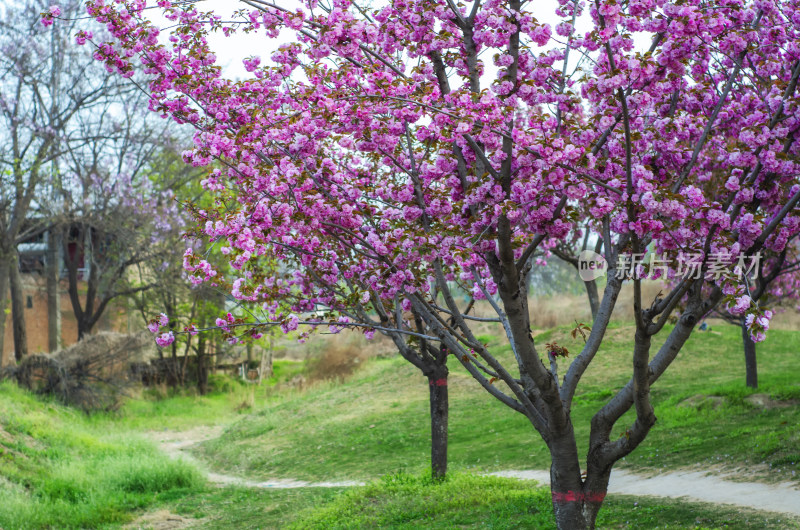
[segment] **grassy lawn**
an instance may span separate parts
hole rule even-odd
[[[193,527],[205,529],[224,530],[235,528],[286,528],[302,514],[309,513],[316,507],[323,506],[334,501],[346,491],[340,489],[332,488],[260,489],[254,489],[235,487],[209,487],[202,491],[192,493],[171,499],[163,499],[162,505],[174,513],[196,520]]]
[[[207,529],[250,528],[284,528],[308,530],[385,528],[398,529],[439,528],[528,528],[547,529],[554,528],[549,490],[528,482],[494,477],[480,477],[462,474],[453,475],[444,483],[434,483],[417,475],[397,474],[387,476],[364,487],[339,490],[324,488],[308,488],[289,490],[250,490],[234,488],[216,489],[188,495],[170,505],[173,512],[197,519],[197,527]],[[775,529],[800,528],[800,521],[780,515],[658,499],[643,499],[612,495],[606,501],[598,519],[598,527],[623,529],[690,528]]]
[[[526,420],[487,396],[457,365],[451,369],[450,481],[435,485],[423,478],[429,451],[427,381],[402,359],[371,359],[344,382],[320,382],[302,391],[282,384],[303,371],[302,362],[277,361],[275,379],[256,389],[219,376],[212,381],[217,391],[208,396],[162,395],[149,390],[142,399],[129,400],[119,412],[89,416],[23,391],[8,383],[0,383],[0,528],[116,528],[141,514],[164,508],[189,519],[200,528],[408,528],[422,526],[436,528],[551,528],[551,512],[547,491],[517,480],[473,476],[468,472],[518,468],[546,468],[550,462],[545,447]],[[641,470],[715,465],[744,468],[740,478],[796,479],[800,450],[798,405],[763,409],[747,403],[737,328],[714,324],[712,332],[696,333],[669,371],[653,388],[658,422],[645,443],[621,465]],[[599,520],[602,528],[800,528],[796,521],[746,511],[654,499],[637,499],[611,495]],[[179,430],[214,424],[225,425],[223,437],[200,445],[197,452],[222,472],[255,478],[280,477],[319,480],[383,478],[363,488],[267,490],[210,486],[190,463],[168,459],[144,434],[148,431]],[[574,417],[580,444],[585,442],[589,417],[626,379],[631,347],[631,326],[619,325],[610,328],[606,343],[584,381],[575,400]],[[800,400],[799,332],[773,330],[759,351],[762,391],[782,400]],[[555,340],[574,352],[580,349],[565,327],[538,336],[539,343]],[[511,355],[500,340],[487,335],[485,339],[501,359]],[[715,402],[701,396],[722,396]]]
[[[220,470],[260,477],[293,477],[312,480],[363,479],[404,471],[416,473],[427,467],[429,448],[427,380],[401,358],[371,360],[346,383],[321,383],[304,392],[273,393],[264,406],[229,426],[221,438],[204,443],[199,451]],[[752,392],[745,389],[739,328],[715,323],[711,332],[696,332],[670,368],[652,389],[658,422],[643,445],[620,464],[624,467],[653,470],[710,464],[744,469],[743,478],[796,479],[800,457],[800,407],[794,406],[765,410],[743,401]],[[488,396],[459,366],[451,366],[450,388],[450,456],[451,469],[485,471],[519,468],[548,468],[550,460],[545,446],[526,419]],[[610,328],[603,346],[579,387],[572,412],[580,447],[585,447],[590,417],[612,394],[611,390],[621,387],[629,378],[633,328],[619,323]],[[759,345],[760,391],[781,399],[800,399],[800,332],[771,330],[766,342]],[[569,328],[560,328],[537,336],[539,345],[553,340],[577,353],[581,344],[569,337]],[[697,395],[716,395],[724,398],[716,409],[704,400],[689,406],[680,402]],[[487,335],[483,338],[500,358],[509,359],[510,351],[500,340]],[[615,432],[622,434],[633,418],[623,418]]]

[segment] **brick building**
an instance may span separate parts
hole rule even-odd
[[[19,245],[18,250],[20,258],[19,264],[22,280],[28,348],[29,353],[48,352],[48,315],[45,270],[48,234],[45,232]],[[61,338],[61,346],[68,346],[77,342],[77,324],[67,290],[66,270],[63,261],[63,250],[58,246],[58,259],[61,264],[60,272],[59,295]],[[111,304],[95,327],[93,331],[128,331],[128,317],[124,301]],[[10,293],[7,293],[5,336],[0,366],[5,366],[13,359],[14,349],[12,323],[10,304]],[[81,275],[88,272],[84,256],[78,256],[82,264]],[[70,253],[77,252],[77,249],[69,248]]]

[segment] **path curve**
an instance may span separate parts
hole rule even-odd
[[[205,474],[209,481],[218,485],[231,485],[255,488],[272,488],[281,489],[311,487],[348,487],[365,485],[363,482],[353,481],[327,482],[313,482],[291,479],[274,479],[266,481],[255,481],[236,476],[217,473],[208,470],[208,466],[186,450],[204,441],[217,438],[222,434],[224,426],[201,426],[183,431],[154,431],[147,433],[147,437],[158,443],[159,447],[171,458],[181,458],[192,463]]]
[[[786,482],[775,484],[730,481],[721,476],[693,471],[667,472],[652,476],[643,476],[621,469],[613,469],[611,475],[608,493],[628,495],[662,497],[717,504],[738,506],[758,510],[800,516],[800,490],[794,484]],[[182,458],[192,462],[205,473],[210,482],[220,485],[234,485],[256,488],[349,487],[365,485],[361,481],[313,482],[290,479],[274,479],[266,481],[256,481],[234,476],[210,472],[205,463],[195,458],[186,450],[204,441],[219,437],[222,433],[224,426],[202,426],[182,431],[157,431],[148,433],[148,437],[157,443],[166,454],[173,458]],[[550,482],[549,470],[507,470],[489,473],[484,475],[534,480],[546,485]]]

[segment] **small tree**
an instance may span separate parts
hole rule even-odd
[[[210,351],[208,334],[195,333],[194,328],[200,329],[213,325],[216,316],[223,312],[225,307],[225,296],[223,291],[210,285],[195,285],[188,282],[180,260],[187,246],[184,241],[174,241],[172,246],[161,255],[162,265],[154,269],[138,266],[140,284],[153,286],[140,292],[133,299],[133,304],[145,321],[157,322],[163,319],[166,333],[179,333],[179,339],[168,345],[171,358],[166,366],[169,371],[169,380],[176,385],[186,385],[189,357],[192,352],[195,357],[195,379],[199,393],[203,395],[208,392],[208,376]],[[164,359],[163,349],[159,349],[160,359]],[[182,357],[177,356],[180,349]]]
[[[60,178],[57,199],[47,204],[51,222],[50,232],[62,243],[65,268],[67,273],[67,289],[78,327],[78,340],[90,333],[112,301],[137,294],[152,287],[157,282],[152,276],[144,283],[135,281],[131,273],[137,266],[152,270],[162,267],[169,250],[180,241],[182,221],[171,187],[177,189],[181,184],[181,175],[157,175],[160,180],[170,179],[170,183],[161,190],[154,182],[152,162],[153,149],[135,152],[138,167],[108,167],[109,153],[97,148],[98,141],[88,162],[71,151],[73,166]],[[131,153],[119,152],[117,156],[127,158]]]
[[[286,313],[295,309],[308,315],[305,323],[315,328],[332,321],[331,331],[338,332],[347,326],[357,326],[364,330],[370,340],[376,331],[390,338],[402,357],[424,374],[429,390],[431,433],[431,471],[435,480],[446,477],[449,414],[448,371],[447,364],[448,350],[429,336],[431,329],[414,309],[397,298],[390,301],[384,300],[368,285],[355,278],[342,282],[338,278],[320,270],[307,260],[297,264],[305,272],[301,277],[282,263],[263,255],[259,260],[248,261],[243,277],[228,282],[220,272],[223,263],[215,253],[213,260],[206,251],[202,260],[197,259],[190,248],[182,267],[197,274],[192,277],[192,284],[208,281],[219,292],[229,292],[244,310],[244,318],[236,318],[229,314],[226,319],[216,319],[216,329],[222,329],[230,343],[260,339],[264,331],[262,326],[242,332],[240,326],[252,321],[265,322],[284,321],[281,327],[286,331],[295,331],[301,323],[298,317]],[[189,233],[197,241],[205,235],[204,230],[222,220],[215,208],[200,209],[196,205],[191,208],[201,222],[197,229]],[[213,237],[212,243],[225,243],[218,249],[225,257],[238,252],[237,242]],[[208,317],[191,318],[188,325],[201,329],[210,324]],[[465,318],[476,321],[497,322],[495,318],[482,318],[468,315],[473,305],[473,300],[464,312]],[[252,288],[262,282],[276,288],[272,295],[263,296],[261,287]],[[243,266],[240,258],[231,261],[235,277]],[[323,294],[311,304],[306,294],[312,291]],[[176,333],[168,331],[163,343],[168,345]],[[261,297],[271,301],[260,306],[255,304]],[[219,204],[228,203],[233,197],[219,198]],[[177,290],[168,288],[168,296],[174,296]],[[176,327],[171,319],[168,330]],[[214,185],[206,179],[204,186]],[[169,307],[167,300],[162,307]],[[154,326],[159,319],[152,319]],[[309,336],[307,331],[300,338]],[[173,352],[177,343],[172,342]],[[295,289],[285,288],[293,284]]]
[[[758,388],[758,376],[756,348],[756,339],[762,340],[760,336],[752,337],[750,330],[754,316],[744,314],[753,302],[771,314],[781,309],[780,304],[788,300],[796,302],[800,295],[797,288],[799,266],[797,240],[788,241],[782,252],[761,258],[753,271],[752,278],[748,283],[746,292],[732,304],[716,307],[713,313],[729,323],[741,328],[745,366],[745,384],[751,388]]]

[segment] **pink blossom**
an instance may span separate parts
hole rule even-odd
[[[93,33],[90,31],[79,31],[75,38],[76,40],[76,44],[80,45],[84,45],[86,43],[87,39],[91,39],[93,37]]]
[[[293,314],[289,316],[284,325],[284,332],[289,332],[298,329],[299,325],[299,317]]]
[[[172,331],[163,333],[156,338],[156,342],[159,347],[165,347],[173,343],[175,339]]]
[[[732,176],[726,181],[725,186],[725,188],[730,191],[737,191],[740,189],[739,180],[736,176]]]
[[[750,307],[752,300],[748,295],[744,295],[736,299],[735,305],[728,310],[734,315],[742,315]]]

